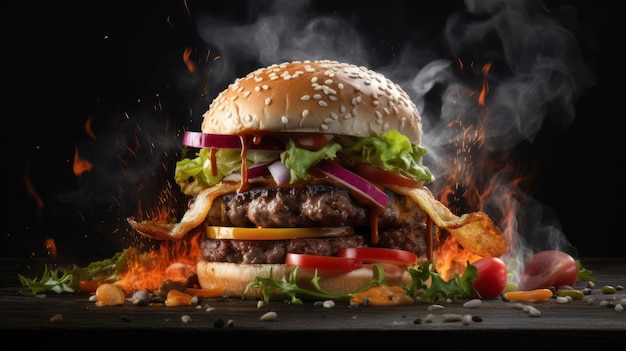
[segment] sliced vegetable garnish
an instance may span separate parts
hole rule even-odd
[[[183,145],[191,147],[200,148],[234,149],[241,149],[242,147],[240,136],[235,135],[228,135],[204,133],[199,132],[185,131],[182,142]],[[284,143],[277,139],[269,137],[263,137],[259,143],[250,143],[249,149],[254,150],[270,150],[281,151],[285,149]]]
[[[322,160],[314,166],[322,173],[338,182],[382,208],[384,208],[388,200],[388,196],[381,190],[367,180],[337,164],[326,160]]]
[[[323,273],[346,273],[362,267],[363,261],[358,259],[342,257],[326,256],[303,254],[287,253],[285,264],[288,266],[297,266],[301,269],[316,270]]]
[[[337,253],[337,257],[342,257],[359,259],[366,263],[389,263],[409,266],[417,263],[417,256],[412,252],[404,250],[385,248],[363,247],[359,248],[340,248]]]
[[[356,173],[368,180],[381,184],[392,184],[409,188],[417,188],[421,187],[423,183],[411,178],[389,171],[376,167],[374,167],[362,162],[356,162],[353,168]]]
[[[291,176],[290,171],[280,160],[278,160],[268,165],[267,169],[268,168],[273,178],[277,185],[281,185],[286,184],[290,181]]]
[[[354,233],[354,228],[349,226],[337,227],[313,227],[291,228],[258,228],[236,227],[212,226],[207,226],[206,230],[208,238],[215,239],[260,240],[283,240],[299,238],[316,237],[330,237],[350,235]]]

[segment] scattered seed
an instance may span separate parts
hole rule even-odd
[[[56,314],[50,318],[50,322],[56,323],[59,322],[63,321],[63,315],[61,314]]]
[[[422,322],[421,318],[416,318],[415,320],[414,318],[413,324],[417,324],[416,325],[422,324]]]
[[[626,298],[622,298],[622,300],[621,298],[619,302],[622,306],[626,306]]]
[[[584,293],[582,291],[573,289],[559,289],[557,292],[557,296],[563,297],[567,297],[568,296],[575,300],[579,300],[583,298],[584,297]]]
[[[472,299],[463,304],[463,307],[466,308],[474,308],[480,306],[481,306],[482,302],[480,299]]]
[[[615,289],[620,291],[625,289],[624,288],[622,285],[618,285],[614,287],[617,288]]]
[[[472,316],[472,321],[475,322],[481,322],[483,321],[482,317],[478,316]]]
[[[438,310],[443,309],[444,307],[444,306],[437,304],[433,304],[435,305],[430,305],[428,308],[429,311]]]
[[[192,320],[190,316],[188,315],[184,315],[180,317],[182,318],[181,319],[183,323],[187,323],[191,321]]]
[[[225,323],[223,319],[217,319],[213,324],[214,328],[219,329],[224,327]]]
[[[569,303],[570,301],[567,297],[561,296],[557,296],[556,301],[558,303],[564,304],[565,303]]]
[[[606,285],[601,288],[603,294],[614,294],[616,292],[616,288],[610,285]]]
[[[272,311],[264,314],[260,317],[260,320],[265,321],[272,321],[277,319],[277,313]]]
[[[262,300],[259,300],[257,303],[257,308],[262,308],[265,304],[266,303]]]
[[[529,305],[527,309],[528,314],[532,317],[537,317],[541,316],[541,312],[536,308],[532,306]]]
[[[335,302],[332,300],[327,300],[323,302],[323,308],[334,308],[335,306]]]
[[[462,324],[465,325],[469,325],[472,321],[472,316],[468,314],[466,315],[464,315],[462,319]]]
[[[606,300],[602,300],[599,305],[603,307],[608,305],[608,301]]]
[[[584,295],[591,295],[592,291],[590,288],[584,288],[582,291]]]
[[[462,321],[463,317],[462,315],[458,314],[443,314],[443,321],[446,322],[455,322]]]
[[[234,320],[230,319],[226,322],[228,323],[226,324],[228,328],[230,328],[234,327]]]
[[[433,319],[434,319],[434,315],[433,314],[429,314],[424,318],[424,322],[427,323],[432,323]]]
[[[134,305],[143,306],[147,306],[149,303],[149,293],[145,290],[138,290],[133,293],[131,297],[131,301]]]
[[[621,312],[625,309],[624,308],[622,304],[617,304],[614,308],[615,311],[617,312]]]
[[[520,303],[514,303],[510,306],[514,309],[519,310],[523,310],[525,306],[524,304]]]
[[[595,288],[595,283],[592,281],[587,281],[587,287],[592,289]]]

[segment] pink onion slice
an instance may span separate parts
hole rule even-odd
[[[357,193],[373,202],[382,208],[384,208],[388,200],[388,196],[381,190],[367,180],[337,164],[326,160],[323,160],[314,166],[320,171],[327,176],[337,181],[345,186],[349,189]]]
[[[199,132],[185,131],[183,137],[182,144],[186,146],[198,148],[236,149],[241,149],[242,147],[240,136],[234,135],[212,134]],[[285,149],[283,142],[275,138],[267,137],[263,137],[259,144],[250,143],[250,149],[253,150],[281,151]]]

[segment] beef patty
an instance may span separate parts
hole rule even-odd
[[[277,227],[354,226],[356,234],[343,237],[325,238],[304,238],[285,240],[218,240],[201,237],[200,247],[206,260],[216,262],[225,262],[249,264],[285,263],[286,252],[295,253],[333,256],[340,247],[361,247],[374,246],[370,241],[370,208],[356,201],[346,189],[328,185],[309,185],[298,187],[263,188],[225,195],[215,199],[206,220],[206,225],[249,227]],[[406,197],[387,192],[389,199],[384,210],[378,217],[379,229],[379,240],[375,247],[402,249],[413,252],[420,257],[426,255],[426,215],[419,206]]]

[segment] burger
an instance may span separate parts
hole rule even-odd
[[[224,286],[223,296],[262,297],[262,289],[249,286],[256,278],[288,279],[304,287],[339,293],[353,291],[380,275],[385,283],[391,285],[411,284],[407,267],[433,258],[433,231],[440,230],[454,236],[461,247],[481,256],[501,256],[506,249],[506,242],[489,217],[480,211],[457,216],[435,199],[426,186],[435,179],[423,162],[426,150],[422,145],[421,115],[407,93],[399,86],[381,74],[362,66],[325,60],[288,62],[259,69],[235,80],[213,100],[203,117],[201,132],[186,131],[182,145],[197,152],[176,162],[175,181],[191,201],[181,219],[165,223],[154,219],[138,221],[131,217],[128,222],[137,232],[152,238],[168,240],[198,240],[202,253],[198,260],[196,270],[199,284],[204,288]]]

